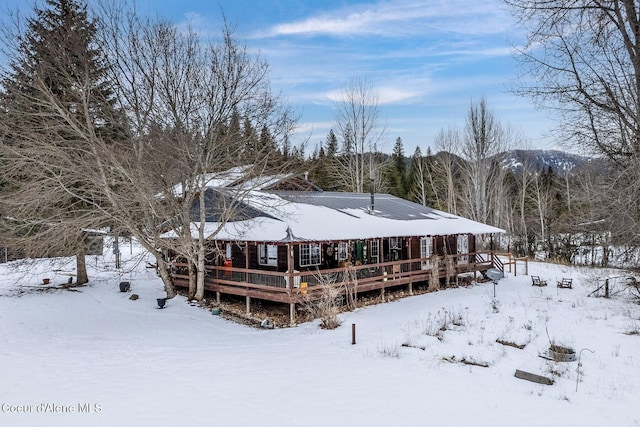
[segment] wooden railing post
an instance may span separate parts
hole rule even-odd
[[[294,252],[292,243],[287,243],[287,269],[288,279],[286,284],[286,288],[290,290],[292,289],[294,277],[293,275],[294,267]]]

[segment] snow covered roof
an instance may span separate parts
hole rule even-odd
[[[246,176],[251,166],[237,166],[221,172],[205,174],[198,177],[198,181],[201,182],[204,187],[213,188],[222,188],[231,186],[239,180]],[[182,183],[177,183],[173,189],[173,194],[180,197],[183,193],[183,188]]]
[[[206,217],[213,220],[206,222],[205,233],[208,237],[220,240],[241,240],[270,242],[287,241],[307,241],[349,240],[406,236],[423,236],[434,235],[503,233],[504,230],[424,206],[386,194],[374,194],[374,211],[370,211],[370,194],[362,193],[318,192],[272,192],[253,190],[248,192],[243,201],[241,209],[243,214],[228,222],[220,229],[220,223],[215,220],[215,215]],[[197,223],[192,226],[195,233]],[[219,229],[215,236],[210,234]]]
[[[239,166],[220,172],[204,174],[197,177],[192,185],[193,188],[234,188],[238,190],[261,190],[265,191],[279,188],[280,186],[293,187],[288,189],[302,190],[306,188],[309,191],[322,191],[317,186],[293,173],[286,173],[270,175],[263,175],[253,176],[251,166]],[[183,196],[183,183],[177,183],[173,189],[173,194],[178,197]]]

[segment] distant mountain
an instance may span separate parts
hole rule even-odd
[[[593,162],[590,158],[574,154],[556,150],[512,150],[504,154],[503,166],[510,168],[515,173],[519,172],[526,162],[533,168],[539,170],[551,167],[556,175],[563,176]]]

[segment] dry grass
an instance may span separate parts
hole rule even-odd
[[[343,296],[345,289],[345,283],[336,283],[335,278],[324,275],[318,275],[317,278],[320,282],[319,286],[321,289],[319,298],[311,299],[308,295],[307,300],[303,305],[303,309],[307,312],[314,318],[320,319],[320,327],[324,329],[334,329],[340,326],[341,322],[338,315],[342,310],[343,304]]]

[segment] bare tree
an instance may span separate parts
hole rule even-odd
[[[352,192],[366,192],[372,182],[375,190],[383,187],[383,173],[378,154],[378,146],[384,134],[384,129],[379,122],[378,113],[379,102],[377,93],[365,78],[355,78],[350,81],[340,94],[340,101],[336,103],[335,116],[336,127],[343,139],[343,146],[341,154],[338,158],[339,164],[341,170],[339,175],[343,182],[342,187]]]
[[[434,169],[434,173],[442,178],[443,183],[444,195],[440,200],[446,200],[444,205],[438,204],[438,208],[454,214],[458,214],[458,205],[459,193],[457,184],[456,173],[459,165],[457,153],[461,144],[461,137],[460,132],[456,127],[451,127],[447,129],[441,129],[435,137],[435,145],[439,151],[436,155]],[[435,180],[431,179],[431,182],[435,192]]]
[[[416,147],[415,151],[412,157],[411,161],[409,177],[410,192],[409,193],[410,197],[418,203],[424,206],[428,206],[429,180],[430,172],[428,162],[429,160],[424,158],[420,149],[420,147]]]
[[[213,193],[207,189],[229,169],[241,167],[245,178],[253,178],[268,172],[287,169],[290,165],[280,160],[275,141],[285,141],[295,123],[289,108],[271,93],[267,65],[261,58],[250,55],[245,47],[236,41],[230,28],[225,24],[219,40],[205,44],[192,29],[180,31],[169,23],[144,21],[129,11],[122,13],[117,9],[108,9],[103,14],[107,19],[103,30],[105,44],[114,58],[114,78],[118,81],[132,119],[138,157],[155,157],[164,166],[162,179],[148,182],[140,195],[144,200],[146,194],[154,194],[163,208],[161,217],[170,221],[174,239],[161,239],[133,221],[126,225],[151,247],[168,249],[180,255],[189,264],[189,298],[202,299],[204,293],[205,257],[211,249],[209,243],[227,222],[235,218],[237,207],[259,180],[249,181],[254,183]],[[262,146],[252,137],[250,141],[245,137],[256,134],[255,129],[260,129],[265,139]],[[207,218],[210,214],[216,218],[217,229],[207,229]],[[158,173],[147,168],[143,160],[139,166],[140,170],[155,177]],[[244,136],[238,129],[241,119],[245,128]],[[213,206],[215,212],[208,211],[206,206]],[[119,52],[135,52],[130,55]]]
[[[507,147],[507,136],[504,128],[489,109],[485,99],[481,98],[479,102],[470,106],[466,120],[460,154],[463,160],[461,164],[463,187],[462,199],[464,203],[465,215],[474,220],[486,223],[501,216],[495,211],[501,207],[499,194],[503,186],[503,169],[499,157]]]
[[[533,185],[535,169],[531,156],[525,151],[521,166],[516,176],[517,188],[517,205],[518,221],[515,230],[519,230],[521,250],[522,255],[527,255],[530,253],[529,242],[529,236],[528,219],[531,208],[531,189]]]
[[[527,39],[516,55],[526,66],[529,73],[517,92],[532,97],[543,106],[556,109],[561,122],[561,130],[564,136],[613,159],[622,162],[640,156],[640,39],[637,32],[640,27],[640,4],[633,0],[580,1],[548,0],[505,0],[527,31]]]
[[[557,132],[564,140],[614,161],[618,169],[613,175],[614,191],[634,194],[640,191],[638,161],[640,155],[640,2],[633,0],[580,1],[548,0],[504,0],[526,31],[526,40],[518,50],[517,57],[525,67],[526,73],[515,91],[536,101],[541,107],[553,109],[559,121]],[[627,239],[640,242],[640,209],[638,199],[612,204],[611,209],[620,214],[619,223],[625,221],[627,227],[624,233]]]
[[[243,155],[238,133],[230,130],[234,114],[244,118],[257,129],[267,128],[274,141],[287,136],[294,123],[289,110],[270,90],[267,65],[235,40],[228,26],[223,27],[221,40],[204,43],[193,30],[181,32],[168,22],[144,20],[120,3],[105,4],[94,12],[101,18],[98,45],[108,59],[109,81],[114,83],[119,108],[103,111],[101,123],[123,123],[117,138],[106,128],[84,118],[95,116],[96,104],[88,101],[96,97],[96,90],[83,74],[58,73],[62,84],[76,89],[80,95],[72,106],[47,84],[47,73],[35,74],[21,94],[23,102],[32,105],[34,114],[18,113],[10,128],[3,119],[3,135],[14,135],[17,143],[3,145],[2,159],[13,166],[4,174],[10,184],[19,183],[21,170],[32,174],[27,182],[35,184],[4,195],[13,195],[16,205],[23,201],[24,209],[8,206],[14,222],[32,227],[60,228],[69,213],[73,211],[73,228],[81,229],[109,226],[114,232],[125,231],[132,234],[155,258],[169,298],[175,294],[165,253],[171,251],[186,259],[192,279],[189,296],[202,299],[205,273],[204,262],[208,242],[227,222],[234,219],[237,206],[255,184],[224,189],[207,205],[212,180],[222,179],[224,171],[239,165],[248,165],[244,170],[245,176],[257,176],[282,166],[274,146],[253,151],[253,159]],[[44,115],[48,124],[34,129],[26,118]],[[52,202],[29,216],[29,203],[36,207],[44,199]],[[214,215],[218,229],[209,229],[205,225],[210,215]]]

